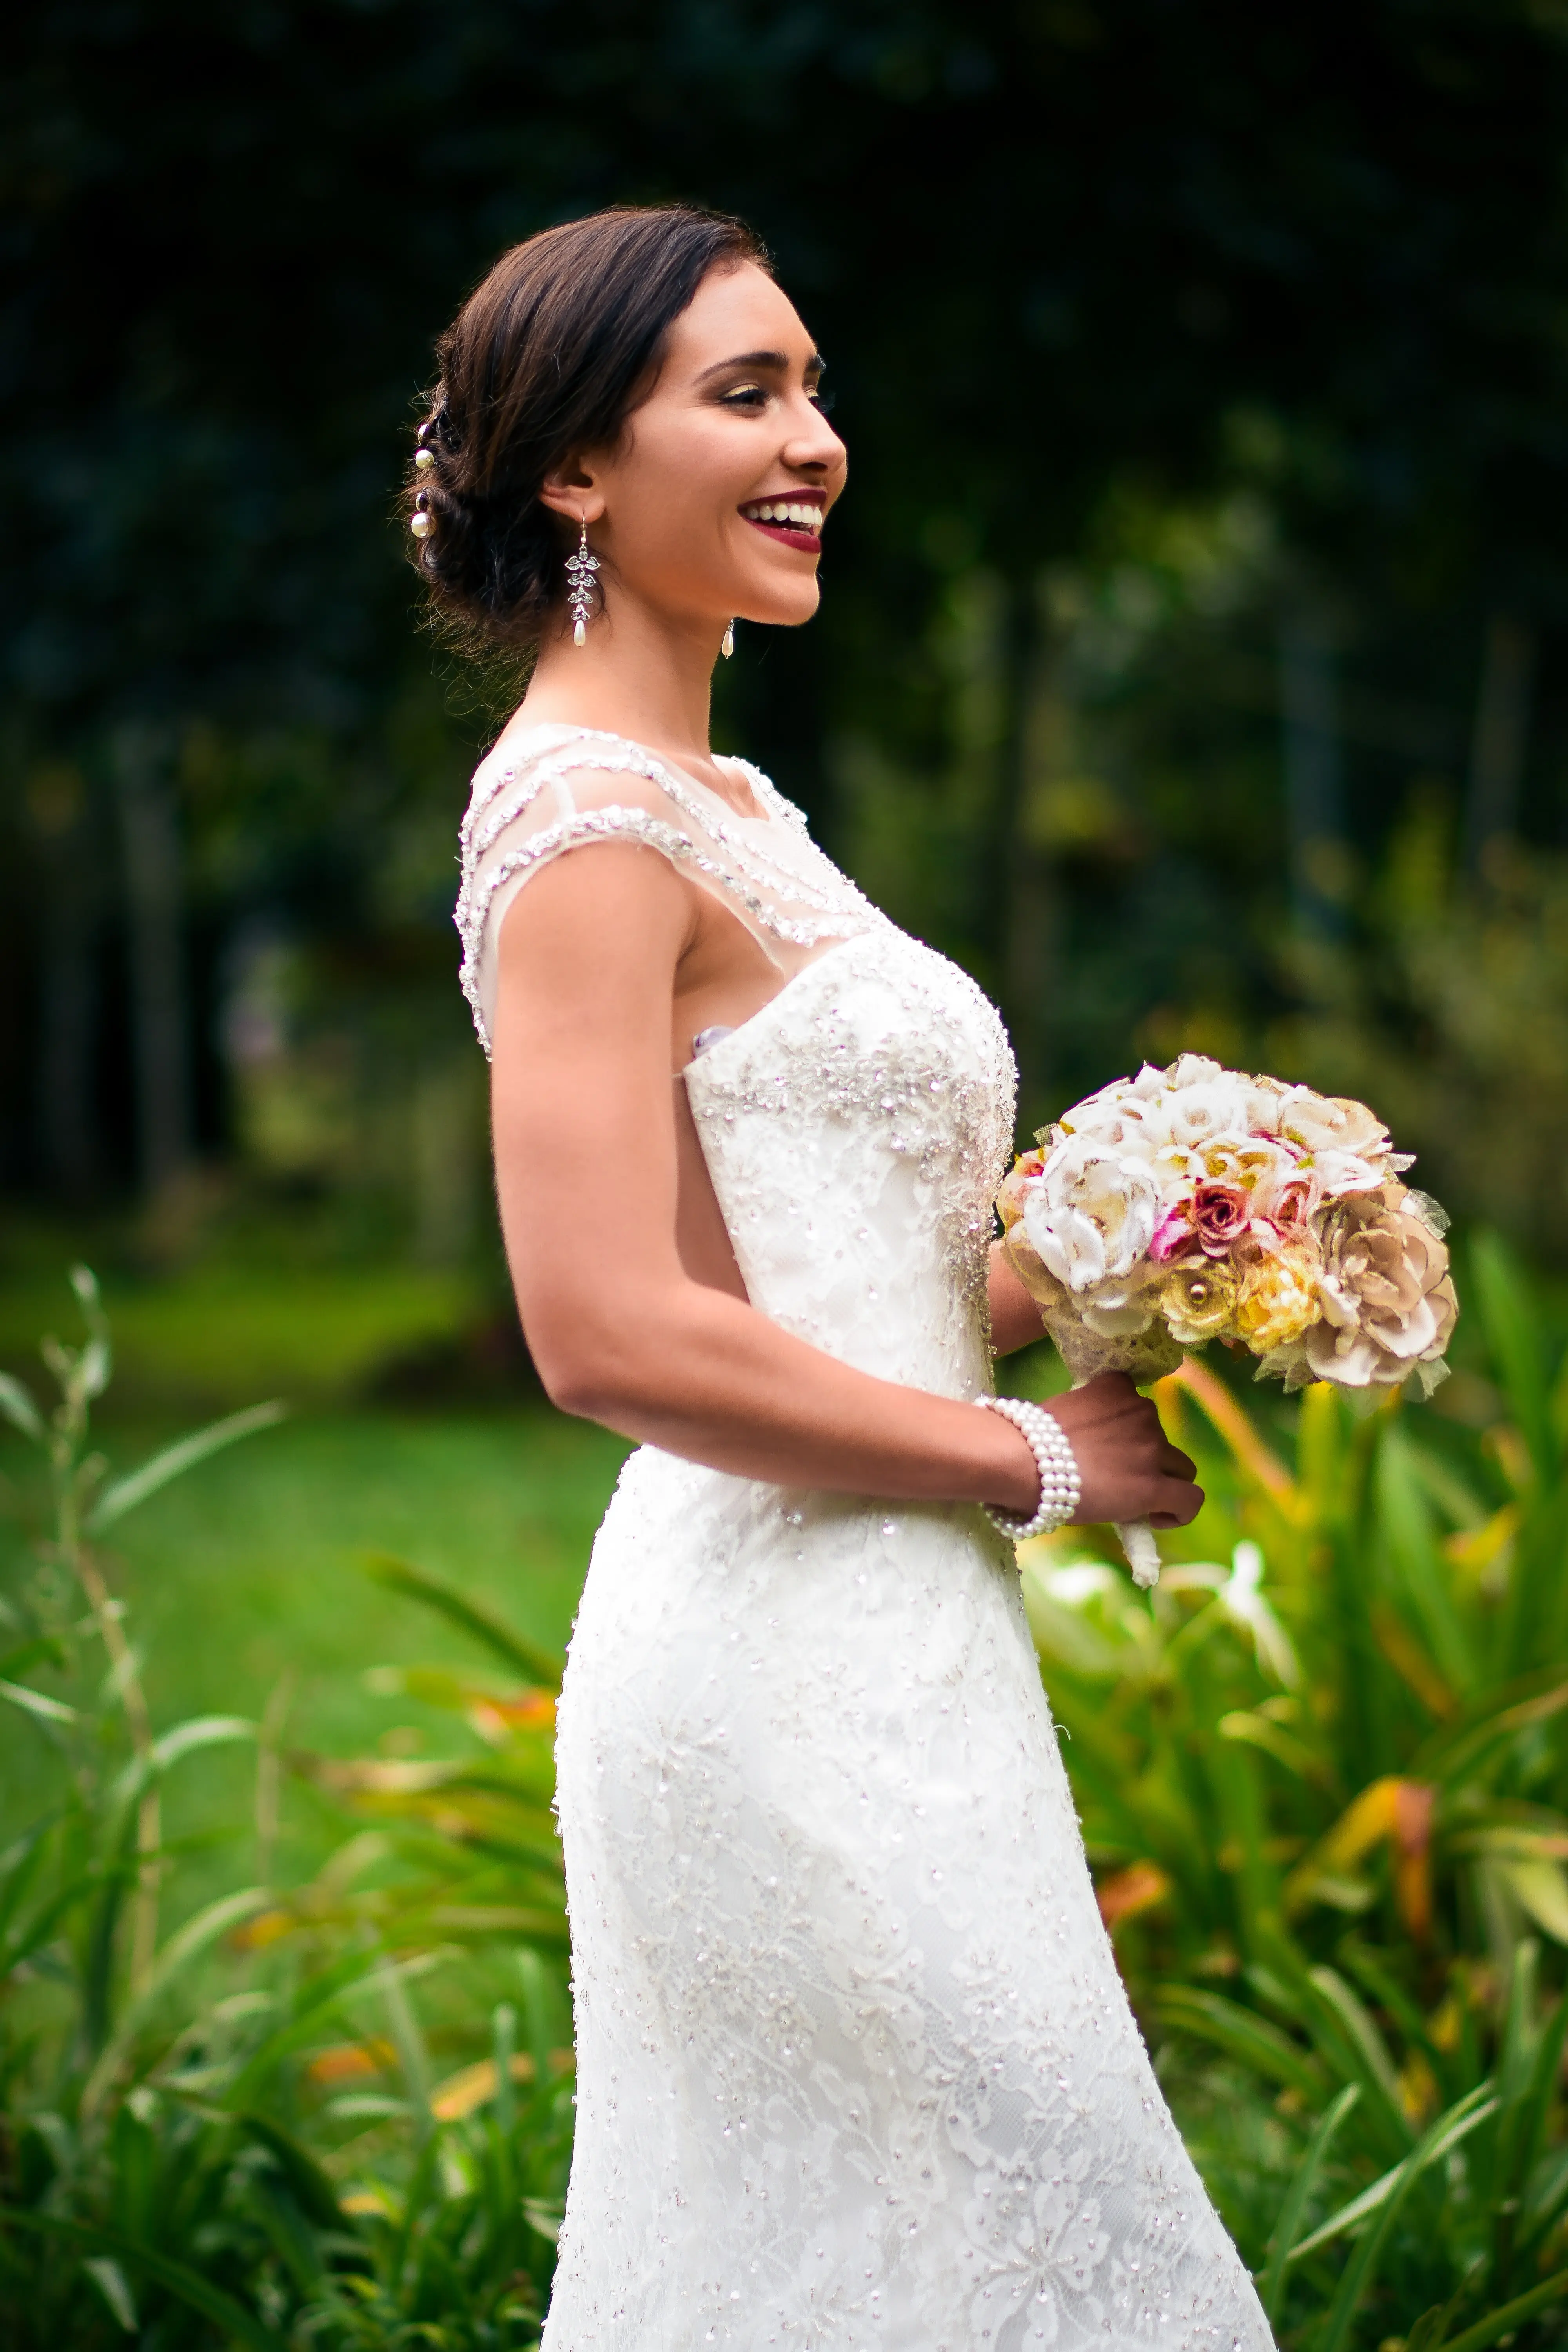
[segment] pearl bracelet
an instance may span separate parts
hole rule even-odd
[[[1071,1519],[1080,1498],[1080,1476],[1070,1440],[1054,1415],[1037,1404],[1012,1398],[987,1396],[974,1400],[981,1408],[994,1411],[1013,1423],[1028,1442],[1039,1469],[1040,1496],[1033,1516],[1023,1517],[989,1505],[982,1506],[994,1525],[1015,1543],[1059,1528]]]

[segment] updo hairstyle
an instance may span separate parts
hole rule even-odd
[[[402,502],[407,520],[428,517],[408,541],[438,623],[471,639],[525,652],[536,646],[563,603],[567,529],[538,496],[544,479],[575,452],[613,446],[657,377],[665,335],[710,270],[749,262],[768,269],[770,257],[755,234],[737,219],[686,206],[613,208],[542,232],[505,253],[473,293],[436,346],[439,371],[416,446],[435,462],[412,466]]]

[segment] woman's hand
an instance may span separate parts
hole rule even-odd
[[[1074,1524],[1118,1523],[1143,1519],[1161,1528],[1183,1526],[1194,1519],[1205,1500],[1193,1461],[1166,1439],[1155,1407],[1122,1372],[1102,1372],[1080,1388],[1048,1401],[1047,1408],[1071,1440],[1082,1484]]]

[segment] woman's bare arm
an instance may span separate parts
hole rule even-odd
[[[988,1288],[992,1344],[995,1356],[1009,1355],[1039,1340],[1046,1334],[1039,1308],[1006,1257],[1000,1241],[993,1244],[990,1259]]]
[[[606,843],[552,860],[516,900],[501,927],[492,1093],[498,1188],[509,1260],[528,1342],[548,1392],[562,1408],[719,1469],[774,1483],[893,1497],[979,1500],[1028,1513],[1038,1496],[1037,1466],[1021,1435],[999,1416],[855,1370],[784,1331],[740,1298],[690,1279],[676,1249],[678,1162],[671,1083],[672,1004],[704,910],[696,895],[655,850]],[[1199,1506],[1190,1463],[1165,1442],[1152,1409],[1124,1381],[1110,1378],[1053,1406],[1073,1440],[1083,1477],[1080,1517],[1186,1522]]]

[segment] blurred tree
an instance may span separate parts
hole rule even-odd
[[[386,508],[434,332],[498,249],[545,223],[615,199],[689,195],[748,214],[830,355],[856,489],[834,524],[818,628],[742,645],[722,716],[840,846],[881,866],[866,746],[902,826],[893,905],[1001,991],[1026,1045],[1033,1094],[1076,1079],[1082,1058],[1040,994],[1083,950],[1083,908],[1105,929],[1188,893],[1194,858],[1240,939],[1248,896],[1282,909],[1289,826],[1278,730],[1282,673],[1294,736],[1297,893],[1332,905],[1338,826],[1374,845],[1403,798],[1409,763],[1387,737],[1347,776],[1358,695],[1398,701],[1444,743],[1473,740],[1471,833],[1548,828],[1563,716],[1549,684],[1551,639],[1567,625],[1563,143],[1568,121],[1568,14],[1548,0],[1399,0],[1179,8],[1167,0],[1008,0],[983,16],[943,0],[278,0],[215,12],[182,0],[60,0],[14,27],[0,70],[6,124],[0,361],[16,457],[3,629],[13,918],[37,976],[74,957],[107,1021],[103,955],[130,955],[135,1034],[156,1026],[143,908],[127,856],[97,947],[60,948],[48,859],[21,798],[40,766],[75,762],[100,828],[123,728],[207,729],[205,796],[177,762],[195,919],[216,935],[261,908],[384,974],[392,933],[435,986],[445,862],[432,855],[396,922],[376,903],[387,838],[457,811],[462,760],[451,730],[411,763],[399,748],[427,668]],[[1255,756],[1251,806],[1212,810],[1196,786],[1238,722],[1187,732],[1185,795],[1137,781],[1113,824],[1069,820],[1039,746],[1068,725],[1048,577],[1108,546],[1130,496],[1150,512],[1241,494],[1266,514],[1278,552],[1235,630]],[[57,973],[14,992],[5,1066],[25,1075],[82,1020]],[[81,1173],[96,1150],[68,1118],[9,1151],[9,1176]],[[1337,621],[1340,723],[1302,663],[1301,584]],[[1108,1026],[1124,1039],[1152,1002],[1145,972]],[[1231,950],[1244,993],[1268,960]]]

